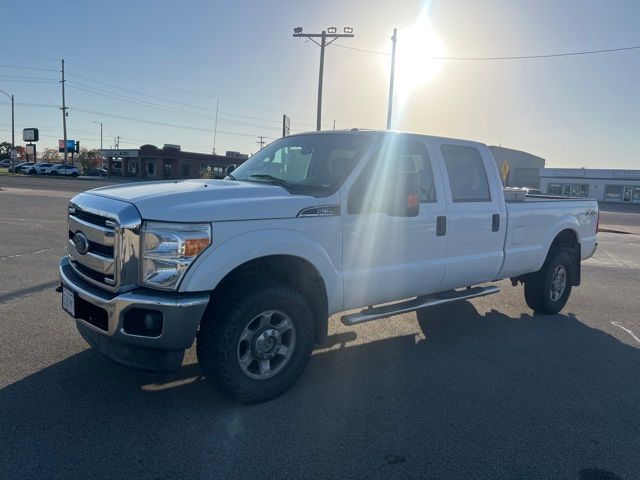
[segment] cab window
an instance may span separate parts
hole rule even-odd
[[[441,150],[446,168],[448,178],[453,202],[490,202],[491,198],[486,173],[480,152],[476,148],[472,147],[456,145],[442,145]]]

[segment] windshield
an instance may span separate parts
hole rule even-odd
[[[232,177],[237,180],[270,183],[282,186],[292,192],[319,193],[330,193],[336,190],[372,142],[372,138],[362,135],[336,133],[323,135],[312,134],[287,137],[275,141],[254,155],[234,171]]]

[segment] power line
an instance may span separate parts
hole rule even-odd
[[[24,66],[13,65],[5,64],[0,64],[0,67],[7,68],[17,69],[28,70],[40,71],[55,72],[59,72],[55,69],[52,69],[36,67]]]
[[[208,112],[215,113],[215,109],[178,101],[164,97],[158,96],[119,86],[112,83],[96,80],[86,76],[67,72],[67,75],[83,79],[87,81],[95,83],[142,96],[159,100],[165,102],[183,106]],[[279,125],[281,120],[267,119],[260,117],[240,114],[218,110],[218,113],[227,115],[273,123]],[[76,82],[67,81],[68,83],[72,83],[104,92],[114,94],[112,92]],[[296,124],[307,126],[312,126],[311,124],[300,122],[296,122]],[[171,109],[176,107],[167,107]]]
[[[529,55],[501,56],[483,57],[449,57],[433,56],[429,58],[437,60],[466,61],[486,61],[509,60],[536,59],[575,56],[607,53],[627,51],[640,49],[640,45],[633,46],[605,49],[568,52],[554,53],[549,54]],[[390,55],[390,53],[366,49],[335,43],[332,45],[342,48],[367,53],[383,55]]]
[[[175,113],[199,119],[215,120],[215,117],[213,116],[191,112],[150,102],[142,101],[118,94],[86,85],[81,84],[67,80],[69,87],[76,90],[94,94],[142,106],[172,113]],[[227,119],[219,119],[219,122],[233,125],[265,128],[279,131],[279,127],[272,125],[267,125],[240,121]]]

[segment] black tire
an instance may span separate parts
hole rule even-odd
[[[74,172],[70,175],[72,175],[72,177],[78,177],[79,174],[76,172]]]
[[[313,350],[314,340],[314,325],[311,310],[304,298],[297,290],[282,284],[261,284],[248,289],[234,288],[227,297],[214,302],[206,312],[197,336],[197,354],[199,365],[206,378],[212,382],[220,391],[234,399],[244,403],[257,403],[267,401],[280,395],[292,386],[301,375]],[[260,314],[269,311],[277,311],[286,314],[294,326],[294,340],[291,354],[279,371],[268,378],[253,379],[240,365],[241,343],[250,344],[252,356],[255,345],[254,341],[240,340],[242,336]],[[261,336],[256,334],[252,338]]]
[[[48,174],[51,175],[57,175],[59,174],[55,171],[52,171]]]
[[[554,253],[550,254],[543,266],[539,271],[531,275],[526,279],[524,287],[525,299],[528,306],[537,313],[550,314],[555,314],[559,312],[563,309],[567,302],[572,289],[573,267],[573,260],[570,254],[565,250],[559,250]],[[560,293],[554,285],[554,275],[560,270],[564,270],[564,289],[558,297],[554,298],[554,296]]]

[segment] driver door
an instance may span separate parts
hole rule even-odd
[[[446,238],[437,228],[437,218],[446,215],[446,207],[441,180],[442,176],[433,168],[439,168],[431,162],[426,142],[412,138],[394,135],[385,140],[378,155],[367,165],[350,187],[346,197],[347,206],[342,216],[343,250],[344,308],[348,309],[377,304],[437,292],[444,277]],[[381,184],[391,169],[414,172],[420,177],[420,210],[416,217],[392,217],[380,209],[366,207],[376,203],[376,193],[382,191]],[[354,205],[363,205],[355,210]]]

